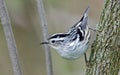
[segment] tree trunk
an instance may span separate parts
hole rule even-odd
[[[105,3],[104,8],[101,14],[100,22],[97,27],[97,34],[96,39],[93,44],[91,48],[91,52],[90,57],[88,65],[87,63],[86,75],[118,75],[118,73],[120,69],[120,0],[105,0]]]

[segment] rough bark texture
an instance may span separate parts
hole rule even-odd
[[[101,14],[100,23],[98,24],[97,31],[98,31],[97,34],[96,39],[93,44],[91,48],[91,53],[87,69],[86,70],[86,75],[118,75],[118,73],[120,69],[120,0],[105,0],[105,3],[104,8]]]

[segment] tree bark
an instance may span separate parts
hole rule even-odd
[[[87,64],[86,75],[118,75],[118,73],[120,69],[120,0],[105,0],[105,4],[101,14],[100,21],[100,22],[97,27],[97,32],[96,39],[93,44],[91,48],[91,52],[89,60],[89,63]]]

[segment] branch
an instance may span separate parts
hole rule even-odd
[[[47,41],[48,34],[47,27],[47,21],[46,21],[44,8],[42,0],[36,0],[37,4],[38,11],[41,21],[41,27],[43,30],[44,41]],[[46,62],[47,74],[48,75],[53,75],[52,66],[51,54],[50,49],[47,45],[44,45],[45,49]]]
[[[20,66],[17,54],[17,49],[13,34],[11,25],[8,13],[5,2],[4,0],[0,0],[0,16],[2,25],[4,30],[5,36],[7,43],[8,48],[10,57],[12,64],[14,75],[22,75],[21,68],[20,70]]]
[[[86,70],[86,75],[118,75],[118,73],[120,69],[120,10],[119,10],[120,8],[119,0],[105,0],[105,3],[104,8],[101,14],[100,21],[98,28],[98,32],[96,38],[96,39],[93,44],[91,48],[91,53],[88,66]]]

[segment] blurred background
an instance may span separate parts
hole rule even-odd
[[[41,42],[43,41],[42,29],[40,25],[41,24],[40,21],[35,0],[6,0],[6,2],[8,10],[12,25],[13,31],[17,46],[18,50],[19,58],[22,70],[24,75],[46,75],[45,56],[44,51],[44,46],[41,46],[40,43]],[[43,0],[45,9],[48,26],[49,35],[56,33],[66,32],[68,29],[80,19],[84,11],[87,7],[88,6],[90,6],[89,19],[88,23],[90,27],[94,29],[97,23],[98,24],[99,23],[100,15],[101,12],[104,4],[103,0]],[[83,56],[77,60],[72,61],[63,59],[56,53],[54,49],[51,48],[52,62],[54,75],[84,75],[85,73],[85,68],[86,64],[85,63],[84,56]],[[5,38],[2,26],[0,24],[0,75],[13,75],[11,63],[9,56]],[[91,31],[92,35],[91,44],[95,38],[95,32]],[[88,57],[89,57],[90,51],[90,46],[89,49],[87,52]]]

